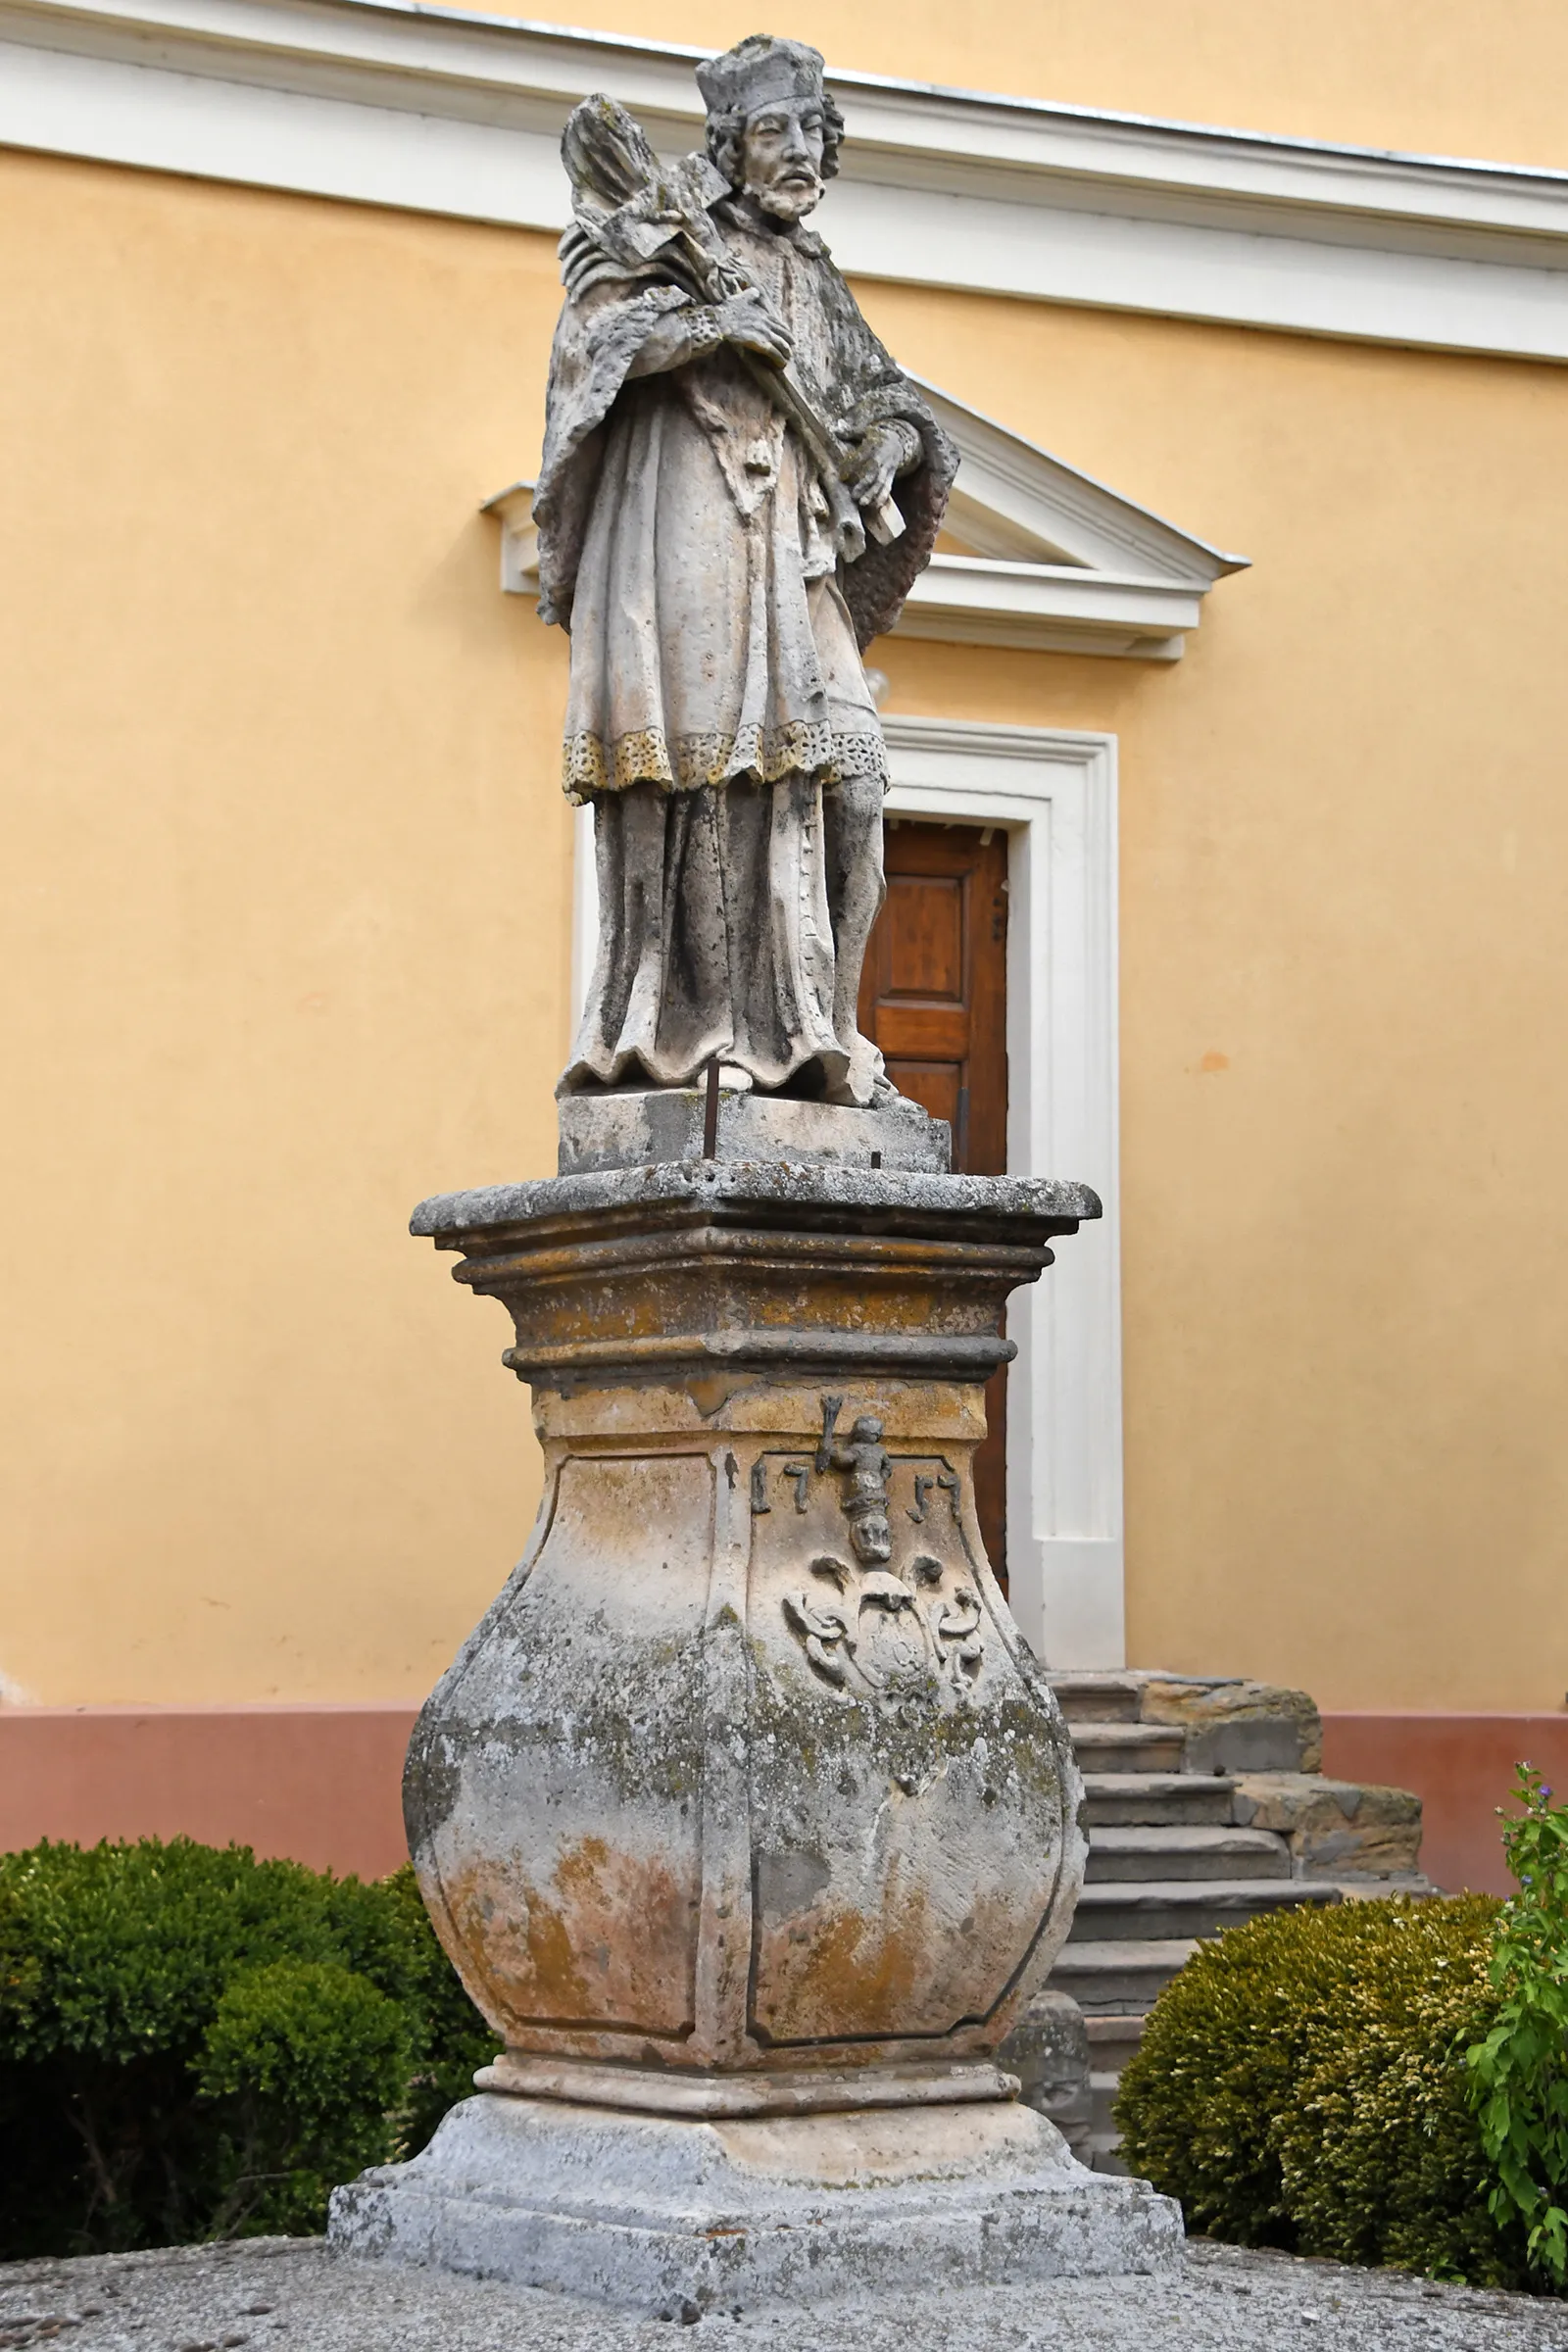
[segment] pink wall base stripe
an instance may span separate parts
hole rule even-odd
[[[19,1849],[46,1838],[78,1841],[184,1834],[207,1842],[251,1844],[260,1855],[289,1855],[318,1867],[379,1877],[396,1868],[406,1854],[399,1798],[403,1758],[417,1708],[403,1703],[179,1708],[0,1708],[0,1849]],[[1495,1809],[1507,1800],[1516,1759],[1529,1758],[1568,1793],[1568,1714],[1376,1713],[1324,1715],[1324,1770],[1335,1778],[1413,1788],[1425,1805],[1424,1868],[1442,1887],[1506,1890]]]
[[[206,1843],[247,1843],[263,1856],[291,1856],[313,1866],[373,1878],[388,1874],[406,1858],[400,1792],[403,1760],[417,1707],[402,1703],[205,1708],[0,1708],[0,1850],[25,1847],[45,1838],[81,1842],[183,1834]]]
[[[1324,1714],[1324,1772],[1339,1779],[1410,1788],[1424,1799],[1422,1867],[1442,1889],[1507,1892],[1511,1886],[1503,1861],[1496,1809],[1509,1799],[1517,1760],[1529,1760],[1544,1771],[1548,1782],[1568,1795],[1568,1714],[1410,1713]]]

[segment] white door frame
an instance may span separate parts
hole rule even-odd
[[[1058,1246],[1057,1261],[1039,1284],[1014,1296],[1007,1327],[1019,1349],[1008,1376],[1007,1515],[1010,1605],[1033,1648],[1054,1668],[1114,1668],[1125,1662],[1117,1128],[1118,1122],[1116,738],[1103,734],[883,714],[892,779],[887,813],[1004,829],[1008,839],[1007,1054],[1008,1058],[1008,1172],[1085,1180],[1102,1196],[1105,1215]],[[575,1016],[584,1003],[598,932],[591,810],[579,811],[576,839],[572,976]]]
[[[1019,1348],[1007,1382],[1007,1547],[1010,1604],[1031,1644],[1053,1667],[1108,1668],[1124,1664],[1118,1124],[1116,739],[1112,735],[883,714],[893,779],[888,813],[1005,828],[1008,839],[1007,1058],[1008,1062],[1007,1170],[1089,1182],[1102,1198],[1104,1216],[1058,1246],[1056,1263],[1034,1288],[1014,1295],[1007,1326]]]

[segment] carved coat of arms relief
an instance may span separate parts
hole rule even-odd
[[[753,1467],[753,1525],[777,1511],[783,1523],[771,1543],[758,1529],[764,1554],[788,1549],[790,1571],[777,1597],[783,1616],[820,1686],[847,1704],[920,1690],[965,1700],[979,1678],[986,1652],[984,1614],[962,1523],[962,1481],[944,1457],[927,1453],[895,1455],[883,1446],[883,1424],[871,1415],[856,1417],[840,1438],[841,1397],[823,1398],[823,1431],[813,1458],[764,1453]]]

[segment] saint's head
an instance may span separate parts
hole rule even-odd
[[[697,79],[708,109],[707,143],[713,164],[733,187],[752,196],[763,211],[788,223],[802,220],[819,202],[824,181],[837,172],[844,119],[824,88],[824,62],[819,52],[804,43],[753,34],[721,56],[697,68]]]

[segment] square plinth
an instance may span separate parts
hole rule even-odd
[[[872,1109],[719,1088],[710,1140],[706,1089],[699,1087],[596,1092],[563,1097],[559,1103],[559,1172],[561,1176],[691,1161],[819,1163],[869,1170],[945,1173],[952,1167],[951,1128],[915,1102],[894,1095]]]
[[[567,2292],[653,2317],[679,2320],[775,2302],[814,2303],[941,2282],[1004,2284],[1069,2276],[1158,2272],[1177,2264],[1182,2234],[1179,2207],[1141,2181],[1093,2174],[1075,2162],[1053,2125],[1016,2101],[697,2123],[493,2093],[467,2100],[450,2113],[423,2153],[407,2164],[373,2170],[333,2195],[329,2237],[346,2251]]]

